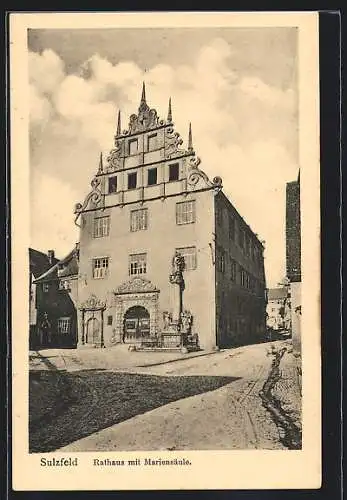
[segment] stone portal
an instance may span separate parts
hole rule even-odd
[[[79,339],[79,345],[87,345],[99,347],[104,347],[104,312],[106,308],[105,302],[98,299],[95,295],[91,295],[86,302],[82,303],[80,307],[81,315],[81,321],[82,329],[81,336]]]
[[[135,277],[119,286],[114,292],[115,324],[112,342],[116,343],[124,341],[129,342],[139,340],[141,336],[140,331],[145,338],[156,338],[159,327],[158,323],[159,307],[159,289],[152,283],[148,280],[141,277]]]
[[[142,342],[150,337],[150,315],[148,311],[145,307],[141,306],[131,306],[126,312],[124,316],[124,321],[123,334],[122,339],[123,343],[127,343]]]

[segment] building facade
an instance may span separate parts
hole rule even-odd
[[[38,313],[40,293],[37,289],[35,281],[38,277],[47,271],[59,261],[55,257],[53,250],[48,250],[47,254],[31,248],[29,248],[29,343],[30,347],[34,347],[38,342],[37,325],[38,327]]]
[[[290,295],[288,287],[279,287],[277,288],[269,289],[267,298],[268,298],[266,313],[267,311],[267,327],[275,331],[284,330],[288,331],[291,330],[291,318]]]
[[[61,347],[72,348],[77,346],[77,316],[78,294],[78,245],[66,257],[61,260],[54,259],[55,263],[47,270],[35,279],[34,284],[36,288],[36,322],[34,348],[51,347]]]
[[[286,257],[287,277],[290,283],[291,307],[291,319],[293,348],[295,352],[301,353],[301,221],[300,198],[300,173],[299,171],[298,180],[287,183],[286,188]]]
[[[266,305],[263,245],[222,192],[222,180],[216,176],[212,182],[199,167],[200,161],[193,150],[192,131],[189,125],[187,149],[173,125],[170,99],[167,120],[160,120],[156,111],[148,106],[144,86],[138,113],[131,115],[127,130],[121,130],[121,118],[119,113],[114,147],[105,161],[101,155],[97,172],[91,183],[91,190],[83,202],[75,206],[76,223],[80,228],[78,286],[78,345],[110,346],[122,342],[137,342],[144,338],[157,338],[167,327],[167,323],[177,305],[177,288],[170,279],[174,254],[184,257],[184,285],[181,298],[182,318],[190,318],[192,331],[198,337],[201,348],[210,349],[262,340],[265,332],[265,309]]]

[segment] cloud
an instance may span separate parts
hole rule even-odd
[[[73,222],[72,206],[69,202],[75,199],[78,193],[66,183],[48,174],[40,174],[35,176],[35,187],[32,191],[30,224],[31,246],[45,252],[49,249],[54,249],[58,258],[63,258],[72,248],[79,238],[78,229]]]
[[[64,64],[61,58],[51,50],[45,50],[40,54],[29,52],[29,82],[36,87],[39,92],[50,94],[57,88],[65,76],[64,69]]]
[[[31,114],[33,127],[32,170],[41,177],[36,189],[40,194],[57,189],[64,193],[64,215],[58,223],[56,208],[36,218],[37,202],[33,207],[33,236],[40,242],[55,242],[58,249],[66,239],[75,240],[71,208],[88,192],[90,179],[97,168],[97,160],[100,150],[106,153],[112,148],[118,109],[122,109],[122,129],[126,128],[129,115],[137,110],[140,98],[142,80],[146,80],[147,98],[149,105],[156,108],[161,117],[166,117],[168,98],[172,95],[173,115],[176,129],[187,143],[188,122],[192,120],[194,147],[202,161],[201,167],[212,177],[220,174],[223,178],[224,189],[248,223],[266,242],[267,272],[269,283],[276,283],[284,274],[284,183],[296,177],[298,166],[296,160],[296,128],[297,107],[295,90],[291,88],[285,89],[268,85],[258,77],[246,72],[236,74],[232,68],[235,49],[222,39],[216,39],[200,50],[193,66],[162,64],[156,65],[145,72],[132,61],[124,61],[114,64],[94,53],[81,66],[78,74],[66,74],[63,61],[51,50],[30,54]],[[44,222],[47,228],[44,235],[38,226]],[[59,239],[55,230],[56,222],[59,226]]]

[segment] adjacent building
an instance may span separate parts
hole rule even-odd
[[[279,331],[283,330],[287,331],[291,330],[291,319],[290,296],[289,292],[288,287],[279,287],[277,288],[273,288],[268,290],[267,299],[267,306],[266,310],[267,316],[267,327],[275,331]]]
[[[298,180],[287,183],[286,188],[286,257],[287,277],[290,283],[291,307],[291,319],[292,331],[293,347],[296,352],[301,352],[301,222],[300,199],[300,173],[299,171]]]
[[[175,288],[169,280],[175,254],[184,257],[184,287],[181,304],[184,317],[190,317],[192,331],[198,338],[201,349],[239,345],[263,340],[265,332],[266,300],[263,245],[222,191],[222,178],[214,177],[212,182],[200,167],[201,162],[194,152],[191,126],[189,126],[187,148],[174,128],[170,99],[166,120],[160,119],[156,110],[148,107],[144,85],[138,113],[130,116],[129,126],[123,131],[119,112],[114,147],[105,159],[101,154],[97,172],[91,183],[91,190],[83,202],[75,206],[76,223],[80,228],[78,272],[65,277],[76,285],[77,325],[75,340],[78,346],[109,346],[122,342],[136,343],[145,338],[157,338],[166,326],[177,300]],[[37,283],[56,283],[54,290],[55,297],[61,282],[58,266],[40,278]],[[69,329],[73,333],[75,319],[71,316]]]
[[[54,258],[51,262],[52,265],[38,276],[33,282],[36,290],[36,324],[33,330],[33,337],[32,346],[36,348],[45,347],[76,347],[77,343],[77,316],[78,294],[78,244],[66,257],[60,260]]]
[[[29,343],[31,347],[37,344],[37,337],[38,313],[37,309],[38,305],[38,293],[35,281],[38,277],[44,273],[59,261],[55,257],[53,250],[49,250],[46,254],[35,249],[29,248],[29,323],[30,327],[29,336]]]

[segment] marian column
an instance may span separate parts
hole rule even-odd
[[[174,298],[172,320],[173,324],[177,324],[177,330],[180,331],[181,321],[181,315],[183,308],[183,292],[185,285],[183,276],[183,272],[185,268],[185,264],[184,257],[178,252],[176,252],[173,258],[172,263],[172,273],[169,278],[170,279],[170,283],[174,285]]]

